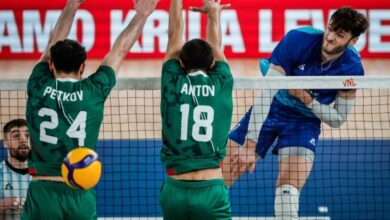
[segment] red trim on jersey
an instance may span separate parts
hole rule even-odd
[[[172,169],[167,169],[166,172],[168,176],[176,175],[176,171]]]
[[[168,176],[176,175],[176,171],[172,169],[167,169],[166,172]],[[220,167],[222,168],[224,165],[223,161],[220,162]]]
[[[35,169],[31,168],[29,168],[28,171],[29,174],[32,175],[36,175],[37,173],[37,171]]]

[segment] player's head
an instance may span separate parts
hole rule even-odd
[[[212,49],[210,45],[205,41],[201,39],[194,39],[185,43],[180,52],[179,57],[181,61],[183,67],[186,72],[188,73],[195,70],[201,70],[207,73],[208,71],[211,67],[213,63],[214,59]]]
[[[324,35],[323,43],[322,48],[325,53],[330,54],[336,54],[342,52],[347,46],[354,45],[357,41],[359,36],[367,30],[369,23],[366,17],[362,14],[351,8],[347,7],[343,7],[335,11],[332,15]]]
[[[29,141],[29,134],[28,132],[26,120],[22,119],[14,119],[16,120],[12,120],[6,124],[5,125],[3,129],[4,138],[3,142],[4,146],[8,151],[9,156],[22,162],[26,161],[27,158],[30,152]]]
[[[86,51],[84,47],[80,45],[77,41],[67,39],[59,41],[50,48],[51,62],[54,66],[55,71],[58,72],[70,74],[75,74],[82,73],[84,69],[84,63],[86,59]]]

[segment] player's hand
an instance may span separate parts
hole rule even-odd
[[[81,4],[85,2],[87,0],[68,0],[67,3],[67,5],[73,9],[73,10],[77,10]]]
[[[148,16],[155,10],[156,6],[159,1],[160,0],[134,0],[134,8],[138,14],[145,15],[143,16]]]
[[[306,90],[300,89],[289,89],[287,90],[289,94],[294,96],[299,99],[306,105],[308,105],[312,103],[313,101],[313,99],[311,95]]]
[[[220,11],[223,9],[230,7],[231,4],[221,4],[221,0],[203,0],[203,5],[202,7],[198,7],[190,6],[189,10],[194,11],[208,14],[209,13],[213,11],[219,12]]]
[[[68,3],[72,3],[81,4],[85,2],[87,0],[68,0]]]
[[[256,143],[254,141],[248,140],[247,140],[244,147],[239,148],[237,152],[233,154],[231,164],[232,168],[232,173],[233,179],[236,179],[247,171],[251,173],[255,170],[256,160],[256,155],[255,151],[256,147]]]
[[[0,203],[1,208],[0,209],[4,211],[10,211],[14,213],[20,213],[22,210],[24,203],[24,199],[22,199],[18,197],[8,197],[1,200],[1,205]]]

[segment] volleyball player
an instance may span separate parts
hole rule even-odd
[[[321,121],[333,127],[340,127],[346,120],[354,105],[355,90],[324,90],[313,89],[309,90],[263,90],[261,96],[256,98],[254,106],[250,108],[237,127],[231,132],[229,137],[233,142],[233,149],[238,145],[246,146],[232,151],[232,166],[226,167],[226,178],[228,186],[247,170],[254,172],[257,157],[264,158],[269,148],[273,147],[273,153],[278,155],[279,171],[276,187],[274,206],[276,219],[298,219],[299,203],[300,192],[310,174],[315,158],[315,151],[320,131],[320,125]],[[262,63],[262,68],[266,73],[267,77],[280,76],[326,76],[365,75],[359,54],[353,47],[361,34],[365,32],[369,25],[365,16],[353,9],[344,7],[337,10],[332,16],[325,32],[308,27],[292,30],[281,40],[273,51],[268,61]],[[228,156],[225,163],[230,163]]]
[[[233,79],[227,62],[221,48],[220,15],[221,10],[229,6],[220,4],[220,0],[204,0],[202,8],[191,8],[194,10],[207,14],[207,40],[197,39],[190,40],[183,45],[183,33],[182,0],[171,0],[169,20],[169,35],[168,46],[162,70],[161,89],[161,107],[163,146],[161,152],[161,158],[169,177],[161,188],[160,202],[165,220],[202,220],[231,219],[231,210],[228,191],[224,184],[221,167],[221,163],[226,153],[226,147],[232,114],[232,95]]]
[[[9,219],[20,219],[20,214],[26,199],[28,185],[31,180],[31,176],[28,175],[27,162],[27,158],[30,154],[29,137],[26,120],[22,119],[14,119],[5,124],[3,130],[3,145],[7,152],[7,158],[0,163],[0,219],[8,220]]]
[[[68,152],[77,147],[84,146],[95,149],[96,143],[103,118],[104,103],[116,81],[115,75],[128,52],[141,33],[147,18],[156,7],[157,0],[134,0],[134,5],[136,13],[130,22],[117,38],[110,50],[95,73],[85,79],[81,79],[85,68],[86,52],[84,47],[75,41],[67,39],[76,11],[84,0],[68,0],[52,32],[47,46],[39,61],[34,68],[28,81],[27,90],[28,95],[26,115],[31,138],[32,155],[29,161],[29,173],[34,177],[29,187],[27,199],[22,214],[22,219],[48,219],[52,220],[59,219],[96,219],[96,199],[94,190],[82,190],[72,189],[65,184],[61,176],[61,163]]]

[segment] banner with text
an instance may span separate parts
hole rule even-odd
[[[279,41],[287,31],[302,26],[311,25],[323,31],[331,14],[338,8],[344,6],[350,6],[357,9],[366,15],[370,23],[369,31],[361,36],[355,46],[364,58],[390,58],[390,1],[386,0],[371,1],[363,0],[346,0],[341,3],[335,0],[325,1],[317,1],[305,0],[301,1],[273,0],[230,0],[221,3],[231,3],[231,8],[221,11],[222,44],[224,51],[229,58],[256,58],[268,56]],[[50,33],[56,22],[65,4],[64,0],[51,1],[37,0],[27,1],[0,1],[0,59],[24,59],[37,58],[45,49]],[[114,0],[107,1],[101,0],[87,0],[78,11],[69,38],[76,39],[83,44],[88,52],[88,58],[102,58],[109,50],[114,41],[135,14],[132,1]],[[142,34],[134,46],[129,52],[128,57],[135,58],[161,58],[166,50],[168,37],[169,0],[161,0],[158,7],[148,19]],[[205,36],[205,29],[207,20],[205,16],[188,10],[188,6],[201,6],[201,0],[185,0],[184,5],[185,32],[184,36],[186,40]]]

